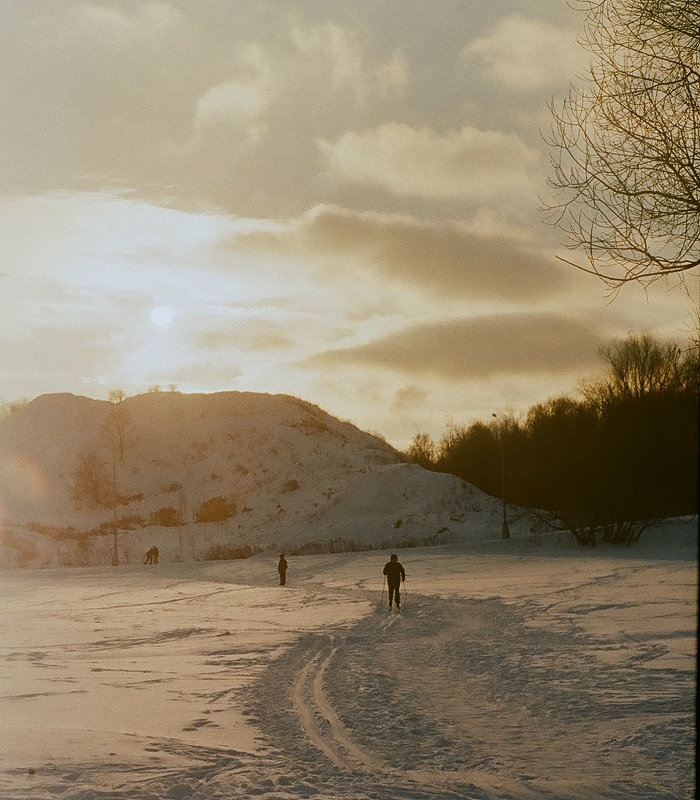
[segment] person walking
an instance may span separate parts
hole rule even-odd
[[[280,586],[286,585],[286,573],[288,565],[284,553],[281,552],[277,568],[280,578]]]
[[[386,563],[383,569],[383,573],[386,577],[389,590],[389,609],[391,609],[393,601],[395,600],[397,612],[400,610],[400,585],[402,581],[405,582],[405,570],[402,564],[399,562],[396,554],[390,555],[390,561]]]

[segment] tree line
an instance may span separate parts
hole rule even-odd
[[[578,400],[564,395],[533,406],[521,419],[511,415],[465,426],[451,424],[438,444],[423,432],[416,435],[406,453],[411,460],[427,468],[453,474],[500,498],[505,487],[506,501],[536,510],[550,525],[571,531],[581,545],[594,546],[601,541],[614,544],[635,542],[652,520],[698,512],[698,394],[700,370],[698,342],[684,350],[674,343],[664,343],[647,333],[610,343],[601,350],[607,365],[603,378],[581,384]]]

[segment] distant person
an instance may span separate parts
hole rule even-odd
[[[395,600],[397,611],[400,610],[400,585],[403,580],[405,583],[405,570],[402,564],[399,562],[396,554],[390,555],[390,561],[386,563],[383,569],[383,573],[387,578],[387,582],[389,590],[389,609],[391,609],[393,601]]]
[[[150,564],[157,565],[159,560],[159,550],[154,544],[146,553],[145,564]]]
[[[277,570],[279,574],[280,578],[280,585],[282,586],[286,585],[286,573],[288,565],[284,553],[281,553],[279,559]]]

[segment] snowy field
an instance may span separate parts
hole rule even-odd
[[[408,573],[401,615],[380,608],[384,551],[289,558],[288,586],[277,587],[276,560],[267,554],[245,561],[1,572],[0,599],[3,611],[0,644],[0,798],[34,800],[264,798],[421,800],[527,798],[690,798],[694,796],[697,587],[697,523],[697,518],[649,533],[631,550],[583,551],[563,543],[548,545],[511,540],[397,552]]]

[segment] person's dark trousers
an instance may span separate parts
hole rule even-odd
[[[286,584],[286,574],[284,573],[280,573],[280,585],[283,586]]]
[[[389,584],[389,606],[391,606],[393,601],[395,600],[397,606],[400,606],[400,584],[395,585]]]

